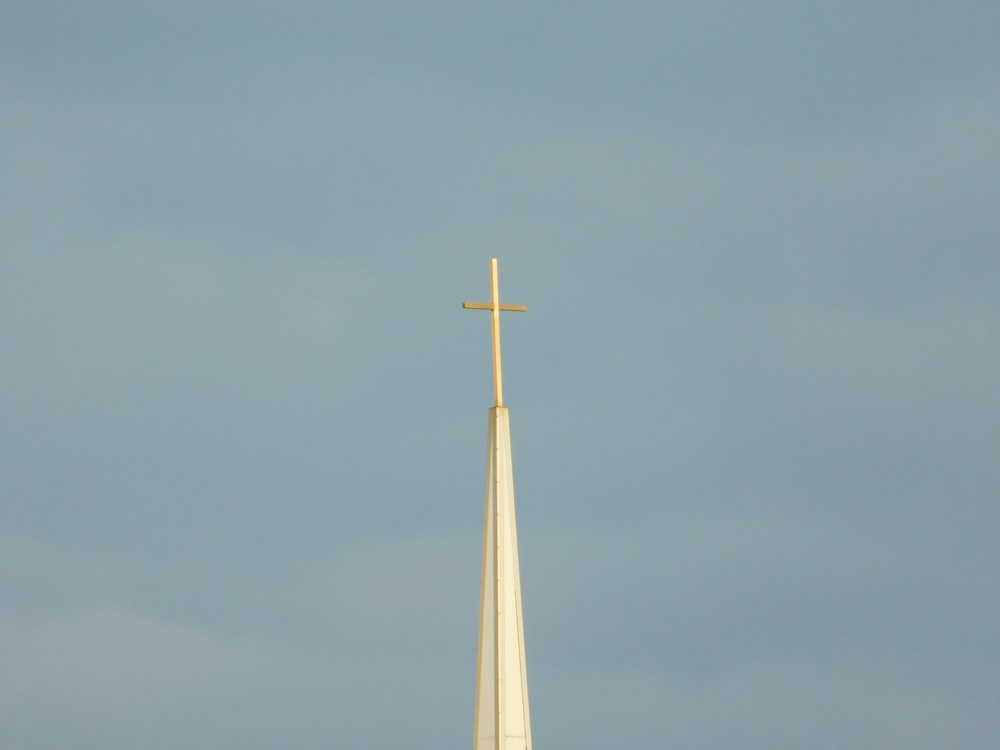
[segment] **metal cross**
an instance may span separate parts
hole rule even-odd
[[[500,341],[500,311],[527,311],[527,305],[508,305],[499,303],[498,266],[497,258],[491,258],[490,263],[491,287],[491,301],[487,303],[480,303],[464,302],[462,308],[467,309],[488,310],[492,312],[492,333],[493,355],[494,385],[496,407],[503,407]]]

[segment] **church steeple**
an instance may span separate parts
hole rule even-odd
[[[532,750],[525,655],[508,408],[503,405],[499,321],[500,311],[527,311],[524,305],[500,305],[499,298],[497,259],[491,260],[491,303],[463,303],[465,309],[483,309],[492,311],[492,327],[495,406],[489,410],[479,634],[473,750]]]

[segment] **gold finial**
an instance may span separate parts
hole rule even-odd
[[[462,305],[464,309],[488,310],[492,312],[492,335],[495,402],[497,407],[503,407],[500,341],[500,311],[527,311],[527,305],[503,305],[499,303],[498,266],[497,258],[492,258],[490,262],[491,286],[491,301],[487,303],[474,303],[466,302]]]

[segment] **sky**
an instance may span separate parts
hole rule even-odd
[[[680,747],[698,750],[995,749],[1000,730],[1000,387],[1000,5],[994,2],[506,2],[53,2],[0,2],[0,743],[5,750],[469,748],[472,732],[486,424],[492,397],[488,316],[459,305],[488,299],[488,258],[499,257],[501,299],[530,309],[503,317],[505,403],[510,407],[534,744],[536,748]]]

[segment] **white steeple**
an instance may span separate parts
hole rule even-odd
[[[495,406],[489,410],[483,551],[473,750],[532,750],[525,656],[508,409],[503,406],[500,355],[499,312],[504,311],[526,311],[526,306],[499,304],[497,259],[491,260],[491,303],[463,303],[465,309],[483,309],[492,311],[492,326]]]

